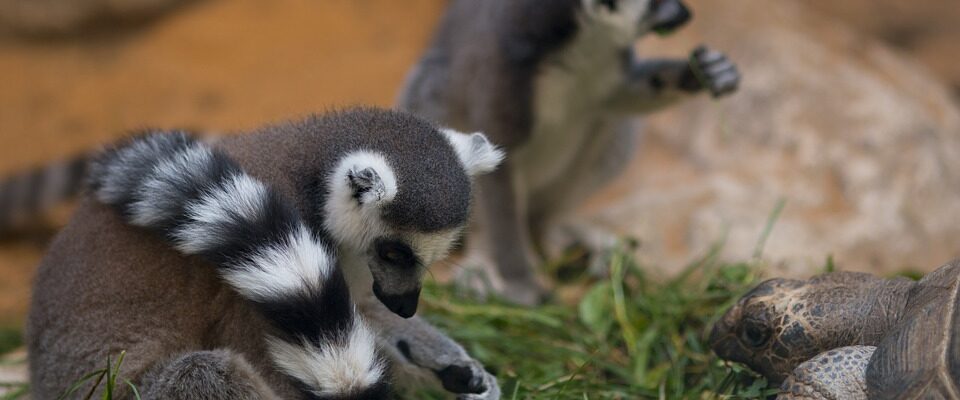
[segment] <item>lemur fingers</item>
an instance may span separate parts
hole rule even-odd
[[[449,337],[418,316],[406,320],[391,313],[377,303],[362,303],[364,314],[381,330],[380,334],[382,346],[399,364],[409,364],[416,368],[428,371],[436,377],[445,389],[465,399],[499,399],[499,388],[495,377],[487,372],[479,362],[470,357],[462,347]]]
[[[447,391],[458,394],[458,399],[499,399],[499,387],[495,377],[486,371],[479,362],[470,358],[462,348],[451,341],[452,346],[446,343],[432,343],[436,346],[425,347],[420,341],[412,343],[401,339],[396,344],[398,350],[410,363],[431,370],[436,376]],[[416,351],[410,346],[416,346]]]
[[[462,393],[457,396],[457,400],[498,400],[501,396],[501,392],[495,377],[485,371],[481,370],[482,376],[482,380],[481,385],[486,389],[478,393]]]
[[[732,93],[737,90],[740,80],[740,74],[736,65],[723,53],[705,46],[699,46],[692,53],[692,66],[694,74],[711,93],[715,97],[720,97]]]
[[[128,223],[160,232],[180,253],[199,256],[214,264],[225,281],[256,308],[275,329],[266,338],[272,362],[283,372],[302,383],[311,398],[339,398],[352,396],[387,397],[386,369],[376,350],[375,335],[358,315],[329,239],[307,228],[295,208],[277,192],[245,172],[225,154],[182,133],[153,133],[107,153],[91,165],[90,186],[97,199],[119,210]]]

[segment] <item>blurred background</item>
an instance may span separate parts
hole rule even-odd
[[[637,45],[645,56],[684,56],[699,42],[727,51],[745,76],[740,93],[719,102],[701,98],[650,117],[636,159],[626,174],[584,208],[581,215],[640,242],[636,256],[643,266],[667,275],[719,244],[725,260],[764,258],[775,268],[768,274],[807,275],[820,270],[829,256],[839,268],[887,273],[904,269],[930,271],[959,254],[960,224],[960,8],[955,0],[739,0],[723,1],[691,0],[695,21],[673,36],[648,38]],[[355,104],[391,106],[407,71],[424,47],[446,1],[437,0],[0,0],[0,176],[80,153],[144,127],[179,127],[225,133],[252,128],[264,123]],[[19,326],[25,313],[31,276],[49,236],[37,232],[0,240],[0,325]],[[50,218],[49,227],[61,225],[70,213],[68,208]]]

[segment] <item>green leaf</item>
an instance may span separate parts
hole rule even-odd
[[[611,317],[613,310],[613,294],[609,282],[604,282],[595,285],[584,297],[579,304],[579,316],[582,323],[599,337],[606,337],[613,325],[613,320]]]

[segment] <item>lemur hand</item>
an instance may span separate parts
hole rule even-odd
[[[378,331],[378,340],[384,353],[392,360],[395,372],[403,376],[405,371],[413,374],[410,378],[430,375],[448,391],[456,394],[459,400],[499,400],[500,390],[495,377],[484,370],[483,365],[474,359],[456,342],[423,319],[417,316],[407,319],[401,318],[388,310],[372,296],[365,296],[359,303],[363,314]],[[408,384],[416,379],[411,379]]]
[[[401,338],[396,341],[396,349],[408,362],[419,367],[432,371],[447,391],[457,394],[457,400],[496,400],[500,398],[500,390],[495,377],[487,372],[479,362],[473,359],[457,344],[445,336],[439,336],[421,330],[415,334]]]
[[[718,97],[730,94],[737,90],[741,77],[736,65],[725,54],[702,45],[694,49],[690,58],[690,72],[698,85],[702,88],[708,89],[714,97]]]

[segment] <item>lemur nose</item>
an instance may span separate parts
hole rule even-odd
[[[418,295],[413,296],[401,295],[392,306],[388,306],[394,313],[404,318],[409,318],[415,315],[418,305]]]
[[[375,282],[373,287],[374,295],[392,312],[403,318],[409,318],[415,315],[417,310],[420,292],[420,288],[404,293],[398,294],[389,294],[384,292],[380,286]]]

